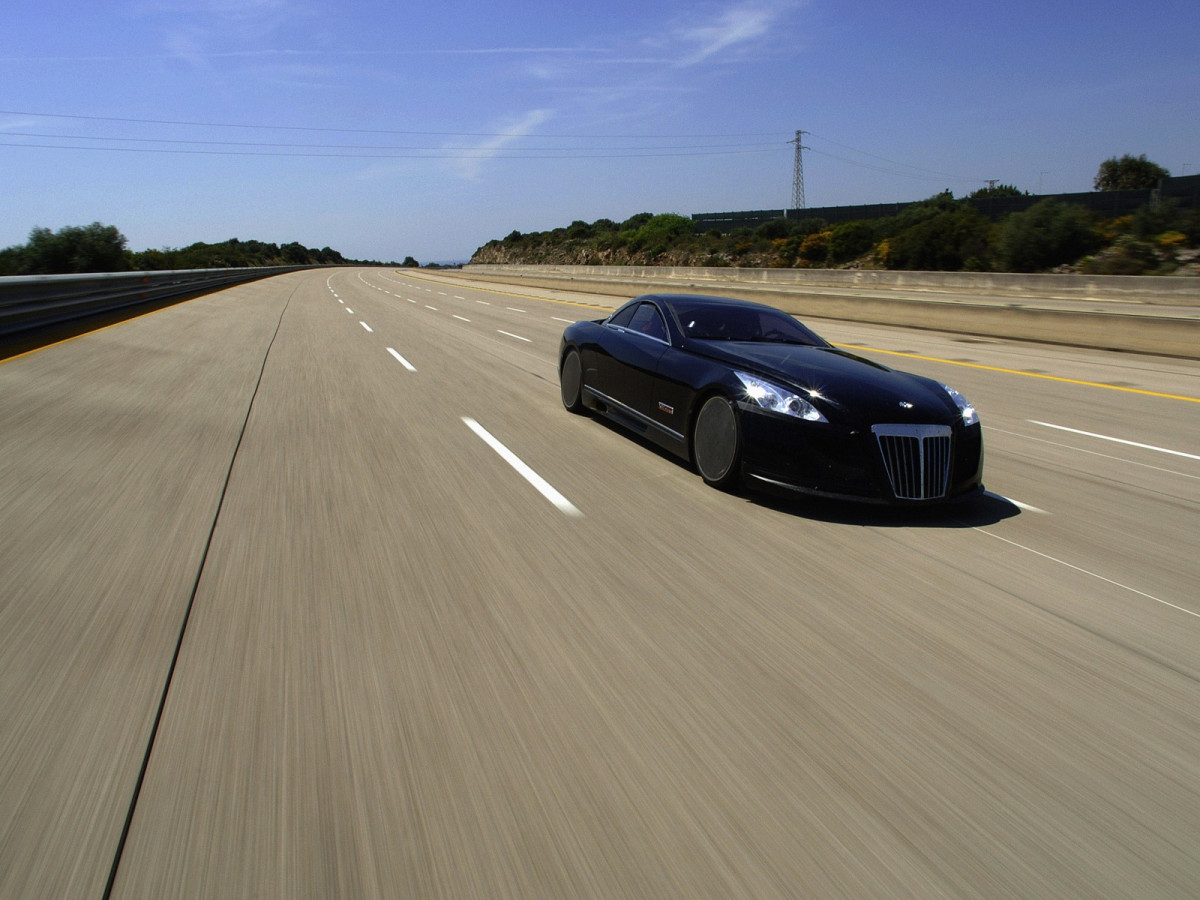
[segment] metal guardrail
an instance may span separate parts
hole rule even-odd
[[[0,277],[0,341],[43,328],[190,295],[206,293],[229,286],[289,272],[318,267],[312,266],[280,266],[270,267],[153,271],[125,273],[110,273]]]

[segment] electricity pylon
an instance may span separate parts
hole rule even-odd
[[[802,136],[805,132],[796,129],[794,140],[787,142],[795,145],[795,155],[791,209],[805,209],[805,195],[802,150]]]

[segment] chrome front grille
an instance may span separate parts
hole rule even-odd
[[[951,428],[946,425],[873,425],[872,430],[876,438],[894,495],[897,499],[912,500],[927,500],[945,497],[948,489],[951,460]]]

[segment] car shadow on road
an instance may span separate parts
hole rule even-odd
[[[742,488],[736,493],[749,503],[799,518],[858,527],[896,528],[972,528],[988,526],[1021,515],[1021,508],[1001,496],[988,492],[967,498],[936,505],[916,507],[895,507],[802,496],[791,497],[760,493]]]

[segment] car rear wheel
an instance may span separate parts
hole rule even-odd
[[[568,351],[562,362],[560,373],[560,388],[562,401],[565,408],[572,413],[582,413],[586,411],[582,401],[582,392],[583,382],[582,365],[579,353],[573,349]]]
[[[740,472],[740,458],[741,448],[738,418],[735,410],[729,400],[722,396],[712,396],[705,401],[696,418],[693,430],[692,445],[693,460],[699,473],[707,484],[719,488],[730,488],[737,482]]]

